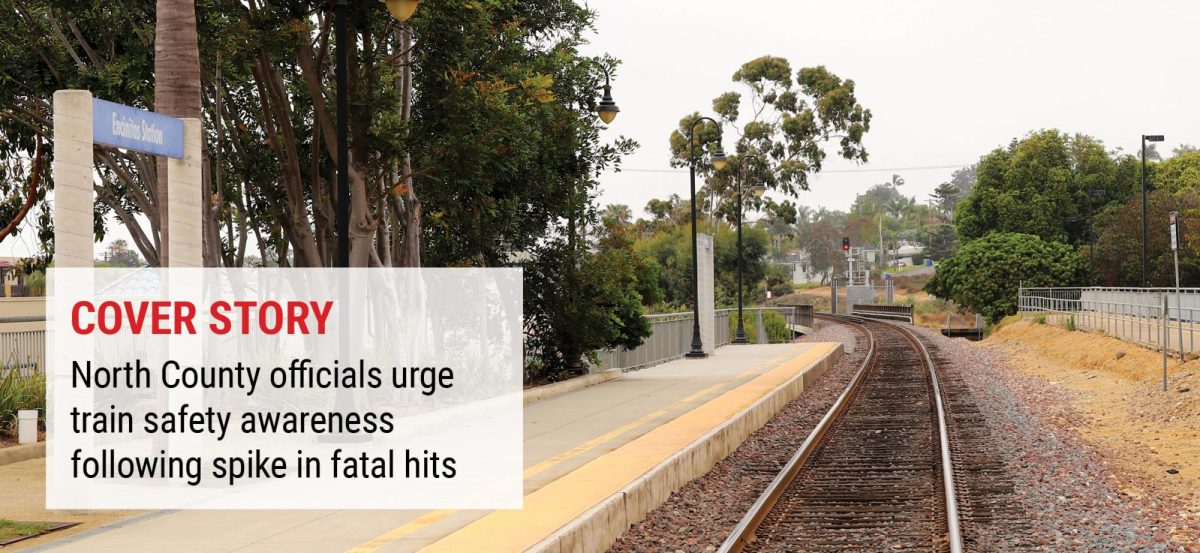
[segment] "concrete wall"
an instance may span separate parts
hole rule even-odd
[[[55,267],[92,267],[94,238],[93,225],[93,117],[92,96],[89,91],[75,90],[58,90],[53,96],[54,156],[52,170],[55,183],[54,197]]]
[[[714,281],[715,277],[713,236],[698,233],[697,238],[698,262],[698,280],[700,329],[704,352],[709,355],[713,354],[716,348],[715,315],[715,298]]]

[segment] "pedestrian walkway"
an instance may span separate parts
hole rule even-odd
[[[115,527],[102,528],[34,547],[34,551],[106,553],[169,552],[173,553],[346,552],[363,553],[415,551],[433,544],[438,551],[468,551],[497,528],[525,532],[506,536],[509,550],[520,550],[546,537],[606,494],[637,476],[624,467],[650,466],[676,451],[687,436],[699,436],[769,393],[794,381],[811,366],[825,366],[841,352],[837,344],[793,344],[730,346],[705,359],[683,359],[628,374],[616,380],[532,403],[524,407],[525,509],[509,511],[191,511],[161,512]],[[585,474],[602,477],[581,487],[574,480]],[[596,498],[579,494],[579,489],[595,490]],[[571,505],[562,506],[563,493],[571,494]],[[497,541],[485,550],[505,550]]]

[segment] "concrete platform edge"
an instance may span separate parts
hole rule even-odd
[[[41,442],[19,445],[0,449],[0,466],[45,457],[46,453],[46,442]]]
[[[671,494],[689,482],[705,474],[742,444],[750,435],[768,422],[780,409],[827,372],[845,352],[839,343],[828,355],[720,425],[675,453],[601,503],[594,506],[533,546],[529,551],[540,553],[585,553],[606,551],[630,526],[644,519],[647,513],[664,503]]]
[[[584,388],[619,378],[624,372],[620,369],[611,369],[604,371],[590,374],[563,381],[527,389],[523,393],[523,400],[524,406],[540,400],[547,399]]]

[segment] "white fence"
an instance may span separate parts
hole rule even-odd
[[[9,331],[0,330],[0,377],[4,377],[8,371],[15,370],[27,376],[32,373],[42,370],[45,364],[45,330],[31,330]],[[44,317],[0,317],[0,323],[24,323],[44,321]]]
[[[631,370],[652,366],[683,357],[690,350],[693,333],[693,313],[683,313],[647,315],[653,331],[640,347],[629,350],[622,348],[597,352],[599,359],[598,371],[616,368]],[[760,343],[766,343],[767,336],[762,319],[762,311],[775,311],[781,313],[790,325],[798,324],[798,307],[743,308],[743,324],[748,329],[754,325]],[[729,344],[732,338],[730,334],[730,319],[737,317],[737,308],[715,310],[715,324],[716,348]]]
[[[1072,320],[1077,328],[1102,331],[1109,335],[1157,349],[1165,344],[1167,351],[1197,353],[1200,346],[1197,340],[1200,329],[1200,288],[1182,288],[1177,292],[1172,288],[1090,288],[1020,288],[1018,294],[1018,311],[1023,312],[1041,312],[1061,323]]]

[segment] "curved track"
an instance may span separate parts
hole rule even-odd
[[[902,326],[882,321],[826,315],[822,316],[859,329],[867,339],[869,351],[850,384],[722,545],[721,551],[817,551],[826,550],[963,551],[945,407],[935,364],[920,339]]]

